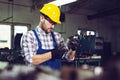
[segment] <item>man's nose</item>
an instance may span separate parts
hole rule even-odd
[[[54,24],[51,24],[51,28],[54,29]]]

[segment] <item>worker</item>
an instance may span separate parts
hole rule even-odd
[[[71,49],[68,49],[66,45],[64,45],[65,42],[61,35],[57,32],[53,32],[53,30],[55,26],[55,24],[61,24],[60,17],[60,11],[59,7],[53,4],[45,4],[40,10],[40,18],[39,25],[34,29],[29,31],[25,34],[23,35],[22,40],[22,47],[25,57],[26,62],[31,65],[38,65],[47,66],[53,69],[60,69],[61,63],[61,59],[64,58],[65,58],[70,61],[74,60],[75,55],[76,51],[75,50],[76,44],[73,42],[72,44],[72,40],[70,40],[69,45],[73,45]]]

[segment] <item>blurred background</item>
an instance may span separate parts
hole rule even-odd
[[[58,5],[62,12],[61,14],[61,18],[62,24],[60,25],[56,25],[55,27],[55,31],[59,32],[64,37],[65,41],[66,41],[69,36],[72,36],[77,35],[77,36],[79,40],[79,45],[77,49],[77,54],[74,61],[70,62],[65,61],[67,60],[62,60],[62,67],[61,71],[49,70],[48,68],[44,68],[48,70],[47,71],[42,68],[38,68],[34,67],[34,69],[30,69],[25,71],[23,70],[27,68],[25,65],[23,52],[21,51],[20,42],[22,35],[28,31],[34,28],[38,25],[39,21],[39,9],[45,4],[56,0],[0,0],[0,80],[27,80],[32,74],[34,77],[30,79],[29,80],[46,80],[51,78],[48,78],[52,76],[51,80],[52,79],[59,80],[59,79],[66,80],[104,80],[109,78],[109,76],[111,80],[120,80],[120,41],[120,0],[74,0],[74,2],[63,4],[65,5]],[[62,3],[66,1],[71,1],[69,0],[60,0],[62,1],[58,3]],[[41,78],[37,76],[41,74],[44,74]],[[17,73],[19,74],[15,77],[13,73]],[[25,76],[21,75],[22,73],[26,75]],[[10,73],[14,77],[9,77],[11,76]],[[28,74],[30,70],[31,74]],[[36,75],[33,75],[33,73],[36,73]],[[48,79],[45,79],[47,75]],[[22,77],[23,78],[19,78],[17,77]],[[13,71],[15,68],[15,72]],[[17,71],[16,69],[17,66]],[[22,70],[24,71],[19,71]],[[50,74],[51,76],[48,75]],[[59,75],[54,75],[57,74]],[[8,78],[3,78],[6,77]],[[55,77],[54,79],[52,78]]]

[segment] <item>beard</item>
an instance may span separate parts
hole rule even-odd
[[[42,26],[42,30],[46,31],[44,32],[48,34],[49,33],[54,29],[50,28],[43,28]]]
[[[45,32],[46,33],[50,33],[54,28],[51,27],[46,24],[45,21],[44,21],[41,26],[41,27]]]
[[[45,30],[46,33],[50,33],[53,29],[49,28],[50,29]]]

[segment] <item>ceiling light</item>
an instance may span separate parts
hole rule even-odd
[[[56,6],[61,6],[67,4],[77,1],[78,0],[56,0],[48,3],[52,3],[58,5]]]

